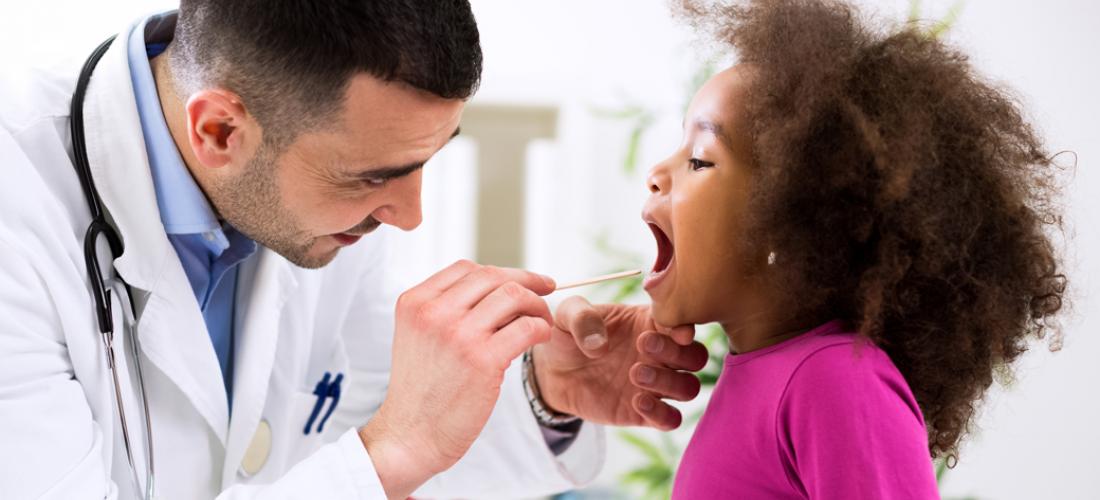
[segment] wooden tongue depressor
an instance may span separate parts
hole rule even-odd
[[[638,275],[642,273],[642,270],[632,270],[599,276],[579,281],[558,285],[555,291],[559,291],[567,289],[589,285],[603,282],[611,280],[619,279]]]

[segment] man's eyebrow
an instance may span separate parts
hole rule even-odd
[[[422,168],[426,162],[418,162],[401,166],[376,168],[355,174],[354,177],[361,179],[382,180],[388,180],[400,178],[408,175]],[[460,128],[456,128],[449,138],[448,142],[460,134]]]
[[[355,178],[366,180],[388,180],[400,178],[408,175],[424,167],[424,162],[418,162],[416,163],[403,166],[377,168],[353,174]]]

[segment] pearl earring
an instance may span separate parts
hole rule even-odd
[[[776,252],[772,251],[768,253],[767,260],[767,264],[770,265],[774,265],[776,261]]]

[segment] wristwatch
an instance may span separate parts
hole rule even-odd
[[[574,415],[560,413],[547,407],[541,396],[535,373],[532,350],[528,349],[523,356],[522,375],[525,393],[533,413],[541,426],[559,430],[572,430],[581,419]]]

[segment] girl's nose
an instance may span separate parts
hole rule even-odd
[[[651,194],[656,194],[667,193],[669,186],[669,180],[666,166],[664,162],[662,162],[651,169],[647,176],[647,185]]]

